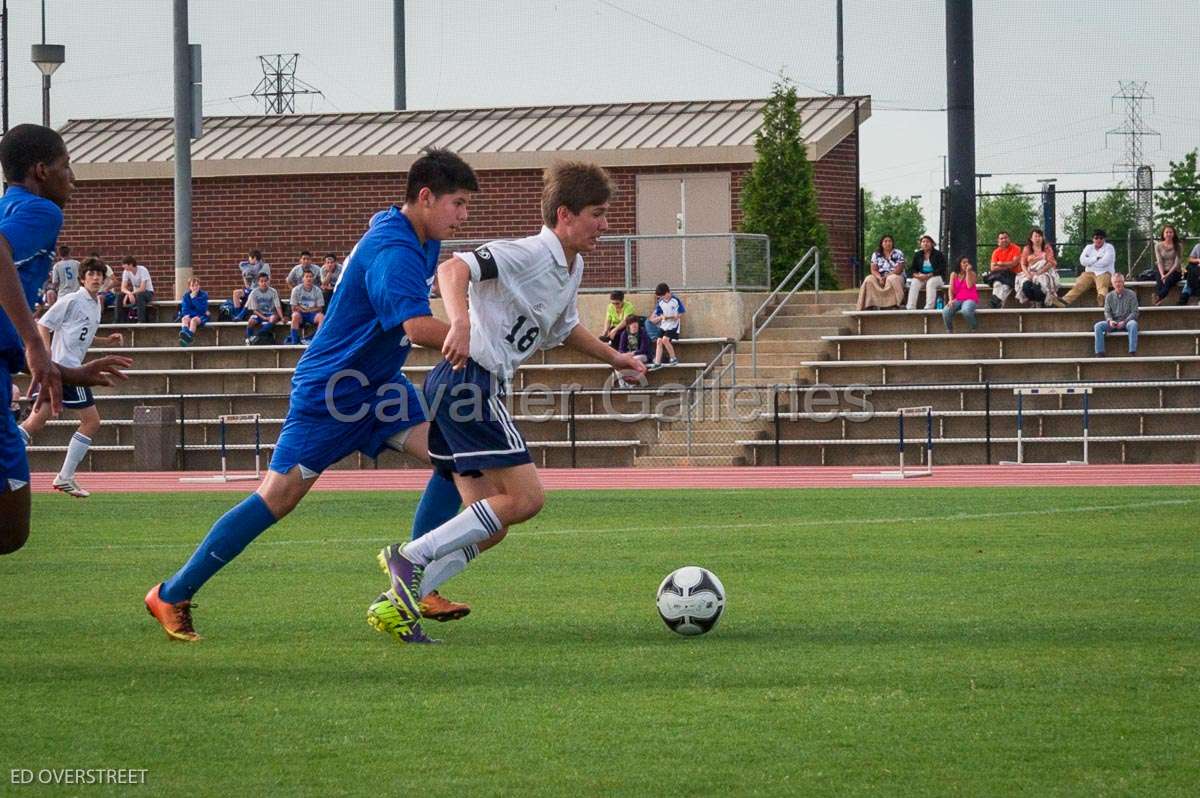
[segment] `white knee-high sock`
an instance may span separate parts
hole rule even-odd
[[[70,480],[74,478],[77,468],[86,454],[92,442],[91,438],[76,432],[72,437],[65,460],[57,478],[60,481]]]
[[[459,574],[480,552],[477,545],[472,544],[461,549],[445,555],[429,563],[425,568],[421,583],[421,598],[423,598],[450,579]]]
[[[443,556],[471,545],[480,543],[501,531],[502,525],[485,498],[467,506],[460,514],[423,536],[406,544],[402,551],[406,557],[416,564],[424,567]]]

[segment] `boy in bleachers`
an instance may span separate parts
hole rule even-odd
[[[239,321],[246,318],[247,312],[244,306],[247,298],[257,285],[258,276],[263,273],[270,275],[270,265],[263,261],[261,250],[254,249],[249,252],[247,259],[239,263],[238,266],[244,287],[236,289],[232,295],[228,312],[232,320]]]
[[[193,277],[188,282],[188,292],[182,297],[179,318],[181,325],[179,333],[180,346],[190,346],[198,329],[206,325],[209,320],[209,311],[208,306],[209,298],[207,292],[201,290],[199,278]]]
[[[320,286],[327,306],[331,302],[334,291],[342,273],[343,265],[337,262],[335,253],[329,253],[324,256],[320,277]]]
[[[293,288],[290,297],[291,321],[291,332],[286,343],[291,344],[305,343],[308,339],[301,339],[304,326],[313,325],[318,332],[324,320],[324,297],[322,291],[316,284],[313,272],[305,270],[302,274],[302,283]]]
[[[131,307],[135,309],[137,323],[144,323],[148,321],[148,308],[154,299],[154,289],[150,273],[144,265],[140,265],[132,255],[127,255],[122,259],[123,271],[121,277],[120,287],[122,298],[122,305],[127,308]]]
[[[306,250],[300,253],[300,260],[289,272],[286,279],[287,286],[291,289],[301,285],[303,273],[312,273],[315,279],[320,277],[320,267],[315,264],[312,259],[312,255],[310,251]]]
[[[101,317],[99,293],[106,274],[105,264],[89,257],[82,265],[83,289],[64,296],[38,320],[39,332],[50,348],[52,360],[62,366],[79,367],[95,336]],[[78,498],[86,498],[90,493],[78,485],[74,475],[100,428],[100,417],[97,411],[91,389],[63,383],[63,407],[78,411],[80,418],[80,426],[72,437],[63,465],[53,482],[54,489]],[[21,423],[20,430],[27,447],[34,435],[41,431],[51,416],[51,406],[44,404]],[[123,344],[123,336],[117,331],[107,336],[107,342],[119,345]]]
[[[610,303],[607,308],[604,332],[599,336],[601,340],[616,347],[616,340],[620,332],[624,330],[628,318],[636,313],[634,306],[630,301],[626,300],[624,292],[616,289],[610,295]]]
[[[270,278],[267,272],[259,272],[257,279],[257,285],[247,297],[245,306],[249,314],[246,333],[246,344],[259,343],[274,343],[271,332],[274,325],[282,320],[283,314],[279,293],[270,286]]]
[[[669,355],[668,364],[673,365],[679,362],[672,342],[679,340],[681,318],[687,311],[681,299],[673,295],[667,283],[660,283],[656,288],[656,303],[653,313],[648,320],[657,325],[661,333],[657,340],[654,362],[650,367],[652,371],[663,367],[663,354]]]
[[[62,244],[58,249],[59,259],[52,267],[50,279],[51,290],[46,297],[48,306],[53,304],[56,300],[79,289],[81,276],[79,261],[70,258],[70,247]]]

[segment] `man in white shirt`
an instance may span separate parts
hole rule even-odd
[[[1089,290],[1094,289],[1097,295],[1097,304],[1103,308],[1106,294],[1111,290],[1111,282],[1115,269],[1116,252],[1113,246],[1106,242],[1106,232],[1102,229],[1096,229],[1093,234],[1093,243],[1086,246],[1080,256],[1080,262],[1086,270],[1078,276],[1073,287],[1062,300],[1068,306],[1077,298]]]
[[[147,312],[148,305],[154,300],[154,289],[150,274],[147,268],[139,264],[132,255],[127,255],[122,260],[123,269],[121,281],[122,306],[127,308],[133,306],[136,310],[136,322],[141,323],[148,321]]]
[[[52,360],[61,366],[78,368],[95,337],[101,316],[99,293],[106,277],[106,265],[97,259],[88,257],[82,265],[82,289],[64,296],[38,320],[39,330],[51,353]],[[91,389],[63,383],[63,407],[79,412],[80,425],[70,442],[62,468],[53,481],[54,489],[78,498],[86,498],[90,493],[78,485],[74,475],[101,426]],[[41,431],[51,416],[50,405],[43,405],[21,424],[20,429],[28,447],[33,435]],[[108,342],[119,345],[124,342],[120,332],[105,337]]]
[[[649,321],[658,326],[660,333],[657,339],[654,362],[649,366],[651,371],[659,369],[664,365],[663,361],[664,353],[669,356],[668,365],[678,364],[673,342],[680,339],[680,319],[687,311],[681,299],[673,295],[667,283],[659,283],[656,288],[656,303]]]
[[[645,374],[646,366],[631,354],[617,352],[580,324],[576,301],[584,267],[581,253],[593,251],[608,225],[606,218],[613,184],[605,171],[594,164],[559,162],[546,171],[542,200],[543,227],[540,234],[515,241],[494,241],[469,253],[459,253],[439,266],[438,276],[450,326],[442,351],[445,359],[426,377],[423,390],[430,409],[429,455],[436,468],[452,476],[466,509],[426,534],[406,544],[388,545],[378,556],[390,573],[393,592],[415,618],[418,598],[461,571],[481,553],[502,540],[509,527],[534,517],[544,504],[543,488],[525,443],[503,402],[509,383],[520,364],[539,350],[565,345],[627,373]],[[373,604],[367,618],[377,630],[392,633],[399,621],[377,614]]]

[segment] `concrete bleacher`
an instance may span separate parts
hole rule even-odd
[[[133,459],[133,408],[140,405],[172,406],[182,422],[186,453],[177,459],[190,470],[219,468],[219,415],[259,413],[263,458],[267,460],[287,410],[292,372],[305,347],[280,343],[288,332],[284,325],[275,328],[277,345],[246,346],[244,322],[211,322],[199,331],[190,348],[178,345],[178,324],[168,321],[139,324],[123,321],[101,324],[98,336],[121,331],[126,346],[94,346],[88,355],[121,354],[135,359],[125,381],[95,391],[103,422],[83,468],[97,470],[129,470]],[[638,450],[657,439],[659,420],[619,390],[601,402],[602,388],[614,378],[610,367],[561,347],[536,353],[517,372],[509,388],[518,401],[512,410],[538,464],[546,466],[630,466]],[[685,337],[676,344],[681,362],[647,374],[648,388],[690,384],[729,341],[724,337]],[[33,470],[56,470],[78,421],[70,412],[38,434],[29,450]],[[252,424],[227,425],[227,447],[231,469],[253,468],[254,445]],[[418,384],[441,358],[440,352],[414,347],[403,371]],[[388,452],[376,462],[355,454],[336,466],[343,468],[400,467],[419,465],[405,456]],[[535,395],[540,402],[530,413],[518,413],[522,394]],[[168,301],[155,303],[159,318],[173,318],[178,305]],[[638,417],[621,417],[623,408]],[[16,379],[22,389],[28,380]],[[544,409],[548,400],[556,410]]]
[[[767,419],[758,435],[741,438],[748,462],[758,464],[896,465],[899,445],[897,408],[933,405],[935,460],[941,463],[983,463],[990,442],[991,463],[1016,457],[1017,412],[1014,386],[1051,383],[1089,387],[1089,456],[1092,462],[1197,462],[1200,458],[1200,431],[1187,422],[1200,403],[1200,308],[1177,306],[1174,294],[1161,306],[1152,306],[1153,283],[1127,283],[1140,294],[1139,352],[1130,357],[1124,333],[1108,335],[1106,357],[1095,356],[1093,326],[1104,314],[1089,296],[1064,309],[1016,306],[995,310],[981,302],[978,329],[970,332],[961,316],[955,318],[955,333],[946,333],[940,310],[847,311],[842,332],[822,336],[822,359],[806,359],[798,364],[799,385],[792,388],[798,398],[808,385],[855,386],[860,403],[865,395],[873,412],[844,401],[822,412],[803,413],[794,401],[777,418]],[[1022,408],[1026,460],[1057,462],[1081,457],[1083,443],[1081,397],[1027,397]],[[907,418],[905,434],[909,463],[920,455],[926,433],[925,418]]]

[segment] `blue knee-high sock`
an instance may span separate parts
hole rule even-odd
[[[160,592],[161,599],[171,603],[188,600],[214,575],[225,565],[231,561],[256,537],[277,521],[261,497],[256,493],[249,496],[222,516],[215,524],[184,566],[161,587]]]
[[[445,476],[435,468],[421,498],[415,514],[412,530],[412,539],[417,539],[453,518],[459,513],[461,498],[452,478]]]

